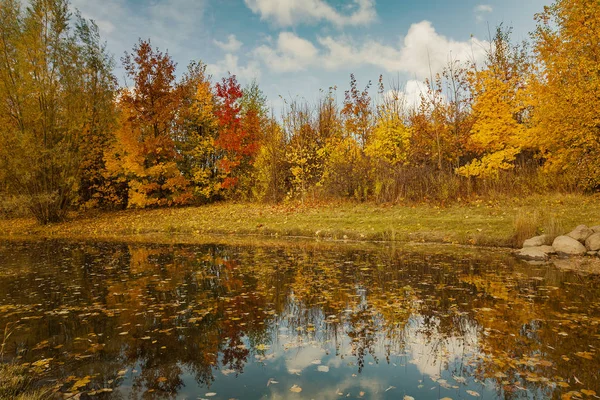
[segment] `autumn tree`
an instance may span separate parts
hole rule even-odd
[[[470,163],[457,169],[458,173],[466,176],[497,177],[500,171],[513,169],[516,157],[527,147],[527,128],[529,106],[528,95],[526,89],[529,78],[530,64],[525,46],[513,46],[510,41],[510,31],[499,27],[489,51],[486,64],[482,70],[472,70],[469,78],[472,86],[474,124],[466,147],[477,156]]]
[[[102,128],[95,110],[101,104],[107,105],[110,101],[112,89],[109,58],[100,46],[94,25],[79,18],[74,29],[67,0],[32,0],[24,11],[21,7],[21,2],[16,0],[0,0],[0,166],[5,191],[19,196],[40,223],[59,221],[64,218],[68,209],[76,200],[81,178],[80,162],[85,139]],[[90,48],[95,48],[95,60],[90,55]],[[94,75],[98,84],[92,83]]]
[[[242,115],[242,101],[244,93],[234,74],[216,84],[217,105],[215,112],[219,129],[218,137],[215,143],[218,149],[222,150],[223,156],[218,164],[225,175],[221,187],[231,193],[238,185],[240,180],[252,165],[258,149],[258,115],[256,110],[247,110],[246,114]]]
[[[534,102],[533,135],[535,143],[541,150],[546,161],[546,169],[552,172],[571,175],[574,183],[587,190],[597,189],[600,185],[600,122],[598,111],[600,107],[600,2],[591,0],[557,0],[536,17],[538,24],[533,36],[538,64],[538,78],[532,83],[532,98]]]
[[[220,186],[225,176],[219,167],[222,151],[217,148],[216,141],[219,133],[218,122],[215,112],[217,105],[217,99],[209,76],[206,71],[206,64],[193,62],[189,66],[177,88],[181,91],[182,101],[178,115],[176,142],[178,152],[181,156],[178,160],[179,168],[183,174],[192,184],[194,198],[200,202],[207,202],[213,200],[219,196],[221,191]]]
[[[107,167],[112,174],[128,184],[129,189],[127,203],[129,207],[167,206],[188,203],[191,198],[188,181],[178,169],[177,161],[180,156],[176,151],[174,137],[176,130],[177,114],[182,104],[181,92],[177,88],[175,80],[175,64],[169,55],[153,49],[149,41],[140,40],[131,53],[124,56],[122,60],[127,75],[133,82],[133,88],[123,88],[118,99],[121,115],[119,128],[115,132],[116,142],[107,155]]]
[[[370,159],[373,179],[373,194],[377,200],[396,200],[399,194],[397,188],[398,172],[409,163],[411,130],[405,122],[407,113],[404,95],[397,86],[386,92],[383,82],[383,77],[379,78],[379,94],[381,98],[380,103],[377,107],[375,126],[371,137],[365,150]]]
[[[286,157],[287,144],[283,129],[272,114],[263,128],[263,136],[261,140],[261,145],[255,161],[256,177],[256,182],[253,189],[255,198],[262,201],[275,203],[283,200],[289,190],[290,170],[289,161]]]
[[[76,29],[81,45],[83,68],[83,92],[86,96],[86,119],[80,147],[81,159],[79,163],[79,179],[78,202],[85,207],[92,207],[118,203],[124,196],[123,190],[124,186],[111,179],[107,173],[104,155],[107,148],[111,146],[114,137],[113,132],[116,127],[117,110],[115,104],[115,97],[117,90],[117,81],[113,74],[114,62],[112,57],[107,53],[106,44],[102,42],[97,25],[93,22],[88,23],[78,15]]]
[[[326,112],[335,117],[335,126],[340,135],[334,135],[328,138],[326,149],[326,163],[324,177],[324,185],[329,186],[330,194],[354,197],[363,201],[368,196],[369,188],[369,171],[368,158],[365,153],[365,149],[371,137],[374,124],[374,118],[371,98],[369,92],[371,84],[370,80],[362,91],[358,87],[358,82],[352,73],[350,79],[350,88],[345,92],[343,106],[341,110],[335,114],[330,114],[331,105],[324,109],[321,105],[320,113]],[[331,102],[331,96],[326,100]]]

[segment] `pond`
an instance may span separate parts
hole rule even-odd
[[[79,398],[286,399],[361,399],[562,398],[594,398],[600,389],[600,277],[559,270],[551,265],[529,265],[501,251],[449,251],[422,246],[399,248],[379,247],[296,245],[281,246],[165,245],[53,242],[0,244],[0,322],[3,362],[28,363],[31,373],[66,393],[79,393]]]

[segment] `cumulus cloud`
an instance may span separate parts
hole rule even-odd
[[[248,83],[255,79],[259,79],[261,75],[260,65],[254,60],[249,61],[246,65],[240,65],[240,61],[238,56],[230,53],[227,53],[223,59],[215,63],[207,65],[207,71],[217,80],[222,77],[226,77],[228,73],[235,74],[239,81]]]
[[[240,50],[243,44],[241,41],[237,40],[236,36],[233,34],[229,34],[227,42],[223,42],[218,40],[214,40],[213,43],[226,52],[231,53],[235,53]]]
[[[477,5],[474,9],[474,12],[477,22],[483,22],[484,19],[486,14],[489,14],[493,12],[493,8],[491,5],[483,4],[479,4],[481,5]]]
[[[281,32],[274,46],[264,45],[260,46],[254,50],[254,56],[268,66],[271,70],[279,72],[289,72],[302,70],[316,63],[320,56],[318,49],[309,41],[300,37],[293,33],[289,32]]]
[[[349,12],[343,13],[333,7],[324,0],[244,0],[245,3],[252,12],[260,15],[262,20],[267,20],[272,22],[279,26],[284,27],[292,26],[303,23],[329,22],[338,27],[366,25],[376,19],[375,0],[353,0],[349,8]]]
[[[309,41],[289,32],[281,33],[275,45],[261,45],[254,53],[270,69],[277,72],[285,72],[301,70],[311,67],[323,67],[330,70],[368,65],[378,67],[388,72],[398,72],[405,73],[417,79],[422,79],[442,70],[450,60],[471,61],[477,62],[485,57],[485,50],[489,44],[473,37],[465,41],[457,41],[438,34],[428,20],[411,25],[405,37],[395,45],[386,45],[370,39],[360,44],[348,37],[320,37],[316,40],[319,47]]]

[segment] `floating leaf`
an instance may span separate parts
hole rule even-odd
[[[480,397],[480,394],[478,392],[471,390],[470,390],[465,391],[470,395],[474,397]]]
[[[321,365],[319,366],[318,366],[317,370],[320,372],[329,372],[329,367],[327,366]]]
[[[73,385],[71,389],[72,392],[79,390],[79,389],[84,387],[91,381],[91,377],[90,376],[86,376],[76,381]]]
[[[290,390],[291,392],[298,393],[302,392],[302,388],[299,386],[295,384],[290,388]]]
[[[212,397],[216,396],[217,393],[213,392],[208,392],[210,393],[206,393],[205,396],[208,397]]]

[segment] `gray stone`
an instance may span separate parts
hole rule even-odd
[[[586,239],[594,233],[592,230],[585,225],[578,225],[574,230],[566,235],[582,243],[584,243]]]
[[[590,251],[599,251],[600,249],[600,233],[594,233],[586,239],[585,244],[586,248]]]
[[[547,245],[542,245],[544,246],[540,246],[540,249],[548,254],[557,254],[557,253],[553,246]]]
[[[516,257],[520,259],[531,261],[545,261],[549,259],[551,253],[548,250],[549,247],[553,253],[554,249],[550,246],[539,246],[535,247],[526,247],[515,252]]]
[[[573,255],[584,255],[587,251],[586,247],[577,240],[569,236],[558,236],[554,241],[552,246],[558,254]]]
[[[545,235],[536,236],[529,239],[525,240],[523,244],[523,248],[528,247],[536,247],[546,245],[551,245],[552,243],[552,237],[549,235],[543,234]]]

